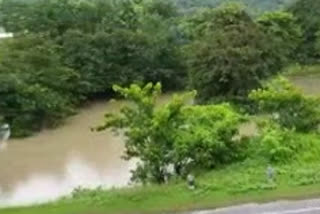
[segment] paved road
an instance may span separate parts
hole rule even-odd
[[[189,213],[192,214],[320,214],[320,199],[314,199],[316,200],[293,201],[282,201],[264,204],[249,204],[220,209],[209,211],[204,211]]]

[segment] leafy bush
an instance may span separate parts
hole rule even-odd
[[[220,165],[229,163],[243,158],[243,154],[242,149],[245,147],[234,137],[238,135],[239,125],[241,121],[241,116],[233,110],[229,104],[222,104],[220,105],[196,106],[186,107],[183,111],[183,120],[185,125],[181,128],[177,130],[177,136],[175,140],[174,150],[177,154],[179,159],[189,158],[193,160],[192,164],[198,167],[210,169]]]
[[[268,113],[272,115],[274,120],[278,122],[283,126],[290,129],[295,129],[298,131],[309,131],[313,130],[317,128],[320,122],[320,107],[319,109],[320,102],[319,98],[311,96],[304,95],[300,90],[296,88],[287,80],[285,78],[279,77],[266,84],[263,89],[259,89],[255,90],[250,93],[249,98],[255,102],[259,107],[261,113]]]
[[[155,105],[156,100],[162,90],[160,84],[155,85],[149,84],[142,88],[136,85],[132,85],[128,88],[114,87],[114,90],[135,104],[122,108],[120,114],[108,114],[104,125],[98,128],[99,131],[110,128],[116,131],[123,131],[126,138],[126,145],[125,158],[128,159],[137,158],[141,161],[133,174],[133,180],[137,181],[148,182],[148,181],[160,183],[164,182],[168,172],[168,167],[172,166],[175,174],[178,176],[182,176],[193,167],[202,168],[211,168],[238,160],[242,156],[239,151],[241,146],[236,138],[238,131],[238,126],[241,120],[241,116],[232,110],[229,105],[203,106],[189,106],[185,104],[190,95],[176,96],[167,104],[158,109]]]
[[[268,121],[261,125],[260,126],[260,132],[258,137],[253,141],[251,153],[264,158],[270,162],[281,163],[287,162],[293,160],[298,153],[302,147],[302,143],[299,138],[297,138],[293,131],[280,127],[278,124]]]

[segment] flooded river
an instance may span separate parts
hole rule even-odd
[[[130,170],[134,168],[135,162],[128,162],[121,159],[124,148],[123,138],[120,136],[114,136],[111,131],[97,132],[90,131],[91,128],[102,124],[105,113],[116,112],[126,103],[122,101],[111,101],[92,104],[80,110],[78,114],[68,119],[62,126],[52,130],[45,130],[34,136],[22,139],[14,139],[10,140],[5,148],[0,150],[0,206],[25,205],[33,203],[40,203],[55,199],[61,196],[69,194],[75,188],[80,186],[91,188],[102,186],[106,188],[126,186],[130,180]],[[159,99],[159,103],[165,103],[170,98],[170,94]]]
[[[21,139],[10,140],[7,147],[3,150],[0,150],[0,206],[17,205],[35,203],[48,201],[69,193],[78,186],[91,187],[103,186],[107,188],[116,186],[117,187],[127,185],[130,179],[130,171],[134,166],[134,162],[126,162],[120,158],[124,148],[122,137],[116,137],[109,131],[99,133],[90,131],[90,127],[102,124],[104,113],[118,111],[123,102],[111,102],[101,102],[90,105],[79,112],[76,116],[69,118],[63,126],[53,130],[46,130],[32,137]],[[320,94],[320,76],[312,77],[295,77],[292,79],[296,84],[304,89],[307,93],[316,94]],[[169,96],[160,99],[163,101],[167,100]]]
[[[22,204],[47,201],[69,193],[77,186],[95,187],[101,185],[106,187],[121,186],[125,185],[129,182],[130,175],[129,170],[133,167],[133,163],[127,162],[120,158],[123,151],[123,139],[114,136],[108,131],[98,133],[89,131],[91,127],[101,124],[105,113],[118,110],[122,102],[102,102],[93,104],[82,110],[75,116],[67,120],[63,126],[54,130],[47,130],[42,132],[35,136],[24,139],[10,140],[7,147],[0,152],[0,205],[9,205]]]

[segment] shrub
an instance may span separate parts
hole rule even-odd
[[[295,129],[298,131],[304,131],[304,132],[313,130],[317,128],[320,122],[320,100],[316,97],[304,95],[301,90],[295,88],[287,79],[280,77],[269,82],[261,89],[255,90],[250,93],[249,98],[255,102],[258,106],[261,113],[266,113],[271,114],[274,120],[278,122],[284,127],[291,129]]]
[[[186,107],[183,111],[183,120],[185,125],[177,130],[177,135],[175,142],[174,149],[180,160],[185,158],[189,158],[194,161],[191,163],[197,167],[211,169],[217,166],[230,163],[240,159],[244,156],[241,150],[243,147],[235,137],[238,135],[239,126],[242,117],[232,109],[229,104],[222,104],[220,105],[196,106]]]
[[[298,155],[299,149],[301,151],[302,145],[299,138],[297,138],[293,131],[280,127],[278,124],[268,121],[261,125],[260,123],[260,131],[259,135],[253,142],[252,154],[255,154],[261,157],[263,157],[270,162],[281,163],[287,162],[294,159],[296,155]]]

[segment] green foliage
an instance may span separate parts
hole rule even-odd
[[[99,32],[93,35],[85,34],[78,31],[68,31],[63,38],[63,59],[68,66],[79,72],[83,80],[87,82],[87,94],[106,91],[111,89],[113,84],[127,85],[133,82],[154,82],[159,81],[163,82],[164,88],[169,89],[181,88],[183,84],[183,67],[179,59],[179,55],[177,49],[173,43],[168,40],[171,38],[157,38],[152,36],[148,33],[138,33],[127,30],[115,30],[111,33],[103,32]]]
[[[126,138],[126,146],[125,159],[137,158],[141,161],[138,166],[133,175],[133,180],[148,182],[148,181],[160,183],[164,182],[167,174],[167,168],[173,165],[176,175],[181,176],[194,167],[203,168],[212,168],[222,164],[229,163],[240,159],[241,155],[238,140],[235,138],[238,133],[238,126],[241,120],[241,116],[234,112],[229,105],[205,106],[189,106],[185,104],[192,94],[187,94],[183,96],[174,96],[172,100],[167,104],[158,109],[155,105],[157,98],[160,94],[161,88],[160,84],[155,85],[149,84],[142,88],[136,85],[132,85],[128,88],[114,87],[115,91],[119,93],[128,100],[133,101],[133,105],[122,108],[120,114],[107,114],[105,124],[97,129],[101,131],[105,129],[111,128],[116,131],[123,131]]]
[[[296,19],[291,13],[276,11],[278,12],[272,12],[266,13],[259,17],[258,22],[262,27],[263,31],[267,34],[270,35],[273,40],[273,44],[275,49],[280,51],[278,53],[280,57],[284,57],[284,59],[289,58],[292,60],[295,56],[297,49],[301,43],[302,39],[302,30],[300,26],[296,23]]]
[[[86,32],[91,32],[96,30],[97,26],[102,20],[106,13],[112,14],[114,13],[113,8],[110,2],[97,0],[93,1],[63,0],[36,0],[32,1],[6,0],[2,0],[0,9],[1,11],[0,21],[1,25],[9,32],[21,34],[38,33],[45,33],[54,37],[59,36],[69,29],[80,29]]]
[[[47,42],[43,39],[35,37],[26,37],[28,38],[11,39],[1,42],[0,53],[0,112],[6,122],[11,124],[14,136],[23,136],[28,135],[33,131],[39,130],[44,126],[54,126],[65,117],[73,112],[73,104],[79,101],[73,95],[79,96],[78,91],[79,87],[78,76],[74,71],[61,64],[59,58],[55,53],[57,50],[55,46],[49,42]]]
[[[249,152],[257,157],[264,157],[267,161],[275,163],[285,163],[294,160],[296,156],[301,149],[302,145],[300,140],[294,132],[295,131],[288,130],[273,122],[267,121],[260,125],[260,132],[258,136],[254,139]]]
[[[198,167],[203,168],[211,169],[215,167],[235,161],[243,158],[243,151],[244,145],[241,145],[236,137],[238,134],[239,125],[241,121],[241,116],[232,109],[230,105],[226,104],[219,105],[197,106],[186,107],[183,111],[183,117],[184,125],[182,129],[177,130],[177,136],[175,140],[175,150],[179,159],[190,158],[194,161],[192,164]]]
[[[251,92],[249,96],[259,107],[262,113],[269,113],[273,115],[274,120],[280,123],[281,125],[290,129],[295,129],[298,131],[308,131],[313,130],[317,128],[320,122],[320,117],[319,106],[320,102],[318,98],[311,96],[304,95],[300,90],[296,88],[287,80],[283,78],[279,77],[266,84],[263,89],[258,89]]]
[[[316,39],[315,48],[317,56],[320,56],[320,29],[316,34]]]
[[[270,39],[241,7],[232,4],[217,9],[213,9],[210,13],[201,14],[199,15],[209,19],[205,20],[200,16],[200,22],[204,22],[195,30],[200,32],[195,34],[198,38],[190,45],[186,48],[188,53],[188,63],[190,71],[190,77],[192,86],[198,91],[200,101],[205,101],[214,99],[218,96],[225,98],[240,97],[245,97],[251,89],[257,88],[260,84],[260,80],[278,72],[284,63],[283,57],[280,57],[273,45],[270,45]]]
[[[299,61],[303,63],[308,63],[316,61],[319,57],[319,52],[316,51],[317,33],[320,29],[320,2],[312,0],[299,0],[289,8],[289,11],[293,13],[302,28],[303,32],[303,42],[302,42],[297,55]]]

